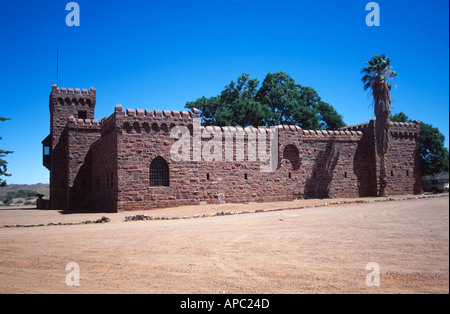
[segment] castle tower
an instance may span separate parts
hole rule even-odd
[[[53,85],[49,99],[50,119],[50,134],[43,142],[43,156],[44,166],[50,170],[50,196],[51,208],[56,209],[66,209],[69,195],[68,172],[69,174],[68,163],[69,155],[67,126],[69,118],[81,119],[84,120],[89,119],[93,120],[96,102],[96,91],[93,87],[89,91],[85,89],[60,88],[56,85]]]
[[[85,89],[81,90],[77,88],[76,89],[68,88],[60,88],[53,84],[50,96],[50,101],[49,105],[50,109],[50,114],[52,142],[52,150],[58,145],[60,137],[67,123],[69,117],[73,117],[76,119],[94,119],[94,115],[96,102],[96,90],[92,87],[89,92]]]

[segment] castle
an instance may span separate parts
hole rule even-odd
[[[73,210],[79,209],[112,212],[141,210],[184,205],[194,205],[204,202],[217,204],[221,202],[234,203],[281,201],[289,201],[301,198],[323,198],[376,196],[378,192],[379,174],[379,159],[375,150],[375,118],[369,122],[332,131],[316,131],[304,130],[296,126],[279,126],[275,128],[201,127],[199,110],[183,111],[160,111],[124,109],[118,104],[112,115],[98,122],[94,117],[96,101],[96,90],[62,88],[53,85],[49,100],[50,114],[50,134],[43,142],[43,164],[50,172],[50,209]],[[388,187],[388,195],[413,194],[421,193],[420,157],[419,153],[420,123],[392,123],[392,143],[387,159]],[[180,145],[180,138],[189,146]],[[274,158],[260,158],[272,154]],[[188,130],[187,135],[182,135],[184,130]]]

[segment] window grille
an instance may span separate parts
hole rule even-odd
[[[156,157],[152,162],[150,166],[150,186],[156,187],[161,186],[169,186],[169,170],[167,162],[162,158],[160,157]]]

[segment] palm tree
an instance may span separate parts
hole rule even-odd
[[[391,111],[391,99],[390,92],[392,85],[387,81],[396,77],[397,73],[393,71],[390,65],[390,59],[383,54],[379,55],[381,56],[375,55],[370,61],[366,62],[366,67],[361,70],[361,74],[363,74],[362,81],[364,84],[364,89],[371,91],[374,101],[374,111],[376,118],[376,123],[375,130],[377,154],[380,159],[380,181],[379,196],[386,196],[387,179],[386,168],[386,157],[389,147],[391,134],[390,133],[390,123],[389,118]]]

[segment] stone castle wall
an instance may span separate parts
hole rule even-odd
[[[76,151],[83,146],[82,151],[88,150],[94,139],[86,141],[80,140],[73,136],[74,132],[83,135],[83,131],[78,132],[75,128],[68,125],[69,117],[77,120],[80,114],[86,119],[93,121],[96,102],[96,91],[93,87],[89,91],[85,89],[60,88],[54,85],[49,98],[50,116],[51,148],[50,182],[51,198],[52,207],[65,210],[69,208],[70,191],[73,183],[74,177],[84,161],[83,153],[75,158],[77,159],[76,163],[80,162],[80,165],[74,165],[73,156],[78,154]],[[97,126],[98,130],[101,127]]]
[[[308,131],[295,126],[279,126],[275,128],[201,127],[198,110],[186,111],[160,111],[124,109],[119,104],[112,115],[98,122],[93,119],[93,107],[84,120],[75,116],[88,99],[95,107],[95,90],[80,92],[78,103],[72,101],[70,109],[63,107],[69,105],[62,96],[64,90],[53,88],[51,93],[52,137],[59,137],[57,146],[53,146],[51,178],[52,208],[67,209],[91,209],[116,212],[198,204],[204,202],[215,204],[219,202],[236,203],[278,201],[288,201],[300,198],[364,197],[376,195],[379,173],[379,161],[375,151],[374,121],[333,131]],[[392,124],[392,143],[388,158],[388,192],[392,195],[420,193],[421,181],[419,147],[420,124]],[[163,158],[168,166],[169,186],[151,186],[150,181],[150,166],[157,157]],[[262,157],[272,153],[274,147],[277,167],[268,172],[270,161]],[[188,145],[180,147],[181,138],[187,140]],[[188,133],[178,134],[180,127]],[[60,186],[56,185],[57,180],[62,181]]]

